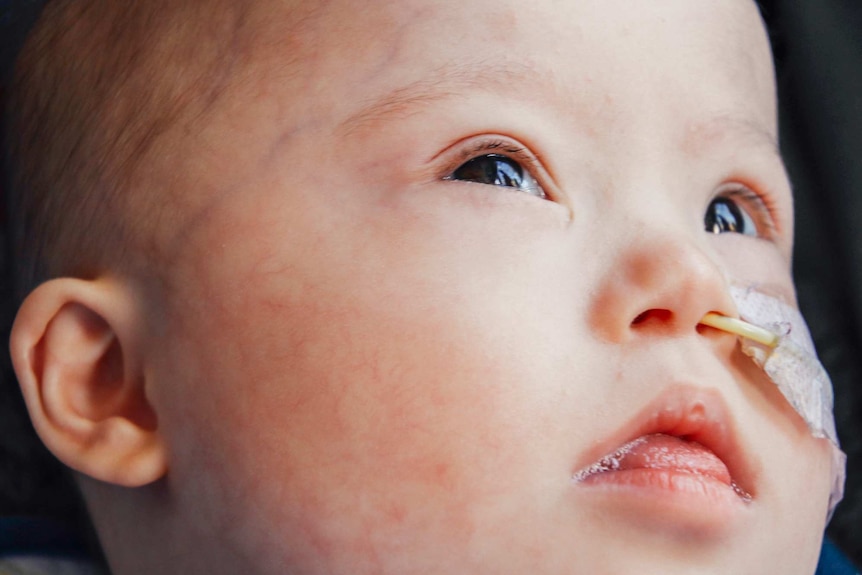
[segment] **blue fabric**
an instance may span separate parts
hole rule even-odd
[[[815,575],[858,575],[858,571],[849,561],[837,547],[828,540],[824,540],[823,546],[821,550],[820,558],[817,570]]]

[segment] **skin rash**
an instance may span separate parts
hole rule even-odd
[[[593,1],[381,1],[358,3],[330,1],[286,36],[291,11],[282,3],[255,1],[249,15],[254,32],[240,75],[210,108],[205,127],[166,135],[165,147],[183,152],[153,159],[148,178],[174,177],[177,209],[153,232],[158,249],[171,257],[154,285],[141,270],[117,280],[136,295],[136,346],[165,459],[165,473],[136,491],[84,482],[94,517],[115,572],[302,573],[714,573],[811,575],[816,564],[829,491],[828,446],[814,439],[768,380],[741,354],[733,337],[697,324],[707,311],[735,315],[727,280],[764,284],[791,301],[792,200],[783,165],[776,151],[775,97],[768,43],[754,4],[743,0]],[[575,473],[642,434],[680,435],[694,420],[707,422],[691,430],[752,497],[698,495],[702,483],[679,489],[573,481]],[[490,153],[522,168],[541,189],[464,180],[458,168]],[[703,220],[722,197],[751,217],[752,234],[706,232]],[[657,415],[668,408],[680,413],[672,424]],[[145,548],[164,550],[159,557],[141,557]]]

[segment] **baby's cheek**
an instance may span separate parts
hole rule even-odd
[[[178,283],[177,322],[166,330],[172,341],[162,344],[173,360],[162,371],[175,385],[167,385],[172,424],[183,428],[171,474],[186,494],[189,508],[208,508],[204,522],[220,538],[241,540],[243,549],[276,548],[280,557],[308,571],[335,572],[338,559],[361,556],[368,566],[338,565],[342,572],[381,572],[373,562],[423,555],[440,562],[439,545],[467,553],[475,532],[516,531],[513,523],[496,520],[505,501],[510,515],[527,508],[526,485],[537,476],[555,476],[567,486],[570,461],[564,457],[554,472],[544,473],[559,450],[535,448],[550,432],[559,401],[559,351],[560,325],[571,326],[566,304],[542,294],[551,258],[532,257],[512,266],[522,242],[462,242],[453,250],[451,239],[475,223],[427,217],[416,222],[395,218],[365,222],[340,221],[322,230],[280,225],[258,240],[265,218],[223,247],[217,258],[190,260],[190,281]],[[459,567],[430,566],[424,571],[459,572],[467,562]],[[394,566],[388,572],[405,572],[417,566]],[[212,504],[194,502],[203,493]]]
[[[709,238],[715,250],[724,273],[728,281],[736,284],[760,286],[789,302],[795,301],[795,290],[790,270],[789,259],[778,245],[765,240],[757,240],[738,234],[723,234]]]
[[[225,525],[245,524],[243,539],[252,544],[288,545],[294,558],[330,557],[336,552],[366,557],[395,556],[398,546],[408,544],[410,533],[422,532],[432,541],[467,541],[476,529],[477,511],[499,499],[518,475],[500,472],[514,469],[527,447],[510,422],[517,403],[511,391],[518,381],[503,365],[488,364],[488,342],[441,328],[458,324],[458,318],[384,312],[371,306],[337,305],[332,299],[322,298],[320,303],[269,309],[235,318],[210,333],[241,333],[245,335],[204,364],[197,380],[212,392],[199,400],[205,409],[198,445],[212,445],[217,457],[204,461],[208,472],[222,478],[220,490],[234,509],[255,510],[254,521],[219,520]],[[242,323],[254,319],[256,330]]]

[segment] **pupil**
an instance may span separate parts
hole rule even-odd
[[[524,182],[522,169],[517,163],[505,156],[490,154],[471,159],[458,168],[452,176],[460,180],[499,186],[521,188]]]
[[[712,201],[706,214],[705,219],[705,230],[717,234],[729,232],[746,233],[744,217],[738,205],[732,201],[725,198],[721,198]]]

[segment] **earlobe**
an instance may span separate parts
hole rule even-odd
[[[146,386],[136,347],[138,326],[133,300],[121,287],[105,280],[86,280],[59,278],[42,284],[31,293],[20,308],[13,327],[10,342],[13,363],[34,427],[47,447],[67,466],[98,480],[130,487],[141,486],[159,479],[166,471],[165,446],[159,433],[156,413],[146,394]]]

